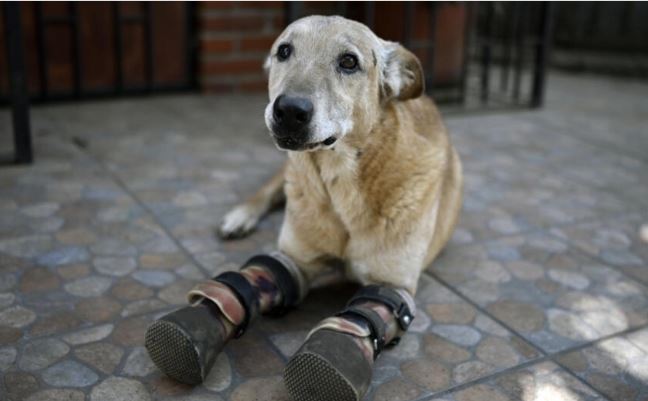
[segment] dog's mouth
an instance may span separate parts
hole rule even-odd
[[[274,139],[278,147],[283,150],[300,151],[313,151],[323,149],[329,149],[337,142],[337,138],[333,136],[329,137],[323,141],[310,143],[304,143],[294,139],[290,137],[280,137],[274,136]]]

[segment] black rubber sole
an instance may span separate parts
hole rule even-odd
[[[145,345],[152,360],[159,369],[168,376],[180,382],[188,384],[200,384],[203,380],[202,369],[200,365],[200,359],[191,339],[181,327],[172,323],[163,320],[159,320],[151,325],[148,329],[146,334]]]
[[[222,349],[226,341],[223,335],[223,325],[205,304],[182,308],[163,317],[151,324],[147,330],[145,338],[145,346],[151,359],[160,370],[168,376],[180,382],[193,385],[201,383],[210,371],[218,354]]]
[[[289,393],[295,401],[360,401],[368,389],[371,380],[372,368],[353,339],[348,335],[329,330],[321,330],[314,333],[288,362],[284,372],[284,380]]]

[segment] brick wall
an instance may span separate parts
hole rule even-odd
[[[267,90],[267,81],[262,68],[263,63],[274,40],[284,28],[284,2],[201,2],[199,6],[200,30],[199,74],[201,88],[206,92],[261,92]]]

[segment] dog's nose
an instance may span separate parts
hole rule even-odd
[[[295,134],[304,129],[311,120],[313,113],[313,105],[311,101],[305,98],[280,95],[275,101],[273,107],[273,116],[277,125],[281,127],[283,132],[287,135]]]

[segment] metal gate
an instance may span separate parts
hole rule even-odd
[[[436,101],[457,110],[502,108],[537,107],[542,106],[551,39],[552,19],[552,3],[492,2],[462,3],[454,2],[409,2],[403,3],[383,2],[338,2],[327,10],[320,5],[307,2],[291,2],[286,5],[286,20],[290,22],[302,16],[317,13],[341,15],[365,23],[381,37],[401,42],[420,57],[426,74],[426,88]],[[461,61],[455,68],[455,79],[443,79],[438,67],[443,65],[439,59],[442,48],[449,39],[460,46]],[[448,35],[448,19],[453,24],[460,24],[464,32]],[[398,25],[401,32],[388,31],[378,26],[380,22],[388,22],[390,26]]]
[[[88,3],[66,2],[5,2],[1,10],[4,14],[0,24],[0,53],[6,53],[8,62],[0,61],[0,105],[11,105],[14,131],[14,162],[25,163],[32,161],[32,155],[29,131],[29,103],[84,99],[115,96],[148,94],[197,89],[197,49],[195,11],[195,2],[108,2]]]

